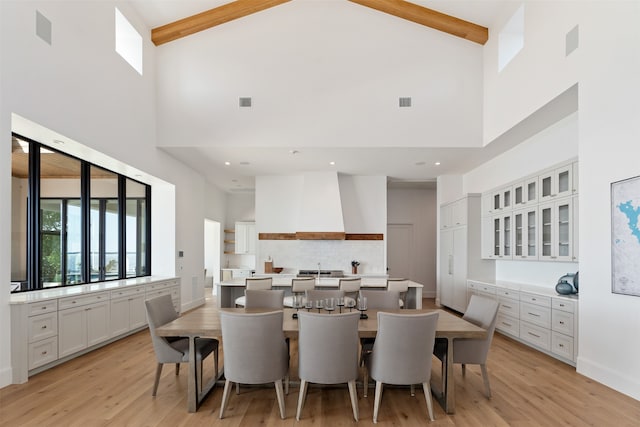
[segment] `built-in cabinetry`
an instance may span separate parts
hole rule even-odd
[[[171,295],[175,310],[180,312],[180,283],[178,278],[155,279],[151,278],[140,278],[76,286],[15,294],[10,297],[12,336],[12,357],[13,383],[25,383],[29,376],[146,327],[146,313],[143,301],[165,294]]]
[[[570,161],[545,170],[537,174],[483,193],[482,198],[482,257],[487,259],[510,260],[578,261],[577,245],[578,201],[577,175],[578,161]]]
[[[468,280],[468,297],[474,294],[497,300],[500,304],[496,325],[496,330],[565,362],[575,366],[577,355],[578,299],[574,296],[565,296],[557,295],[553,289],[526,285],[499,283],[488,283]]]
[[[235,254],[255,254],[256,250],[256,228],[254,222],[236,222],[235,227]]]
[[[466,281],[469,276],[490,278],[494,277],[494,263],[480,259],[480,220],[481,198],[476,194],[471,194],[466,197],[441,206],[440,255],[439,303],[460,312],[465,312],[467,304],[467,288]]]

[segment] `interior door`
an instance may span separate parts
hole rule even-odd
[[[412,254],[413,224],[388,224],[387,231],[387,272],[389,277],[398,278],[403,278],[412,279]]]

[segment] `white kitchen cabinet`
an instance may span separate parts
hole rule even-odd
[[[467,199],[463,198],[450,203],[446,204],[441,207],[441,215],[440,219],[441,225],[441,229],[445,229],[462,226],[467,224]]]
[[[539,260],[572,261],[576,260],[573,253],[573,238],[574,232],[573,203],[572,198],[563,198],[565,199],[539,205],[539,237],[540,247]]]
[[[573,164],[569,164],[550,170],[540,175],[538,184],[539,190],[538,202],[543,202],[560,197],[569,196],[576,192],[573,186]]]
[[[514,239],[513,244],[513,259],[530,260],[538,260],[538,254],[537,217],[538,211],[537,206],[535,206],[514,211],[512,216],[513,218],[513,235]]]
[[[146,326],[146,315],[144,303],[145,299],[145,290],[143,286],[139,286],[134,288],[117,290],[111,291],[110,312],[110,336],[113,337],[128,333],[130,331]]]
[[[106,293],[104,301],[89,303],[90,299],[76,298],[76,303],[70,302],[61,305],[69,308],[61,309],[58,313],[58,318],[59,332],[58,337],[59,349],[58,354],[60,358],[70,355],[105,341],[110,337],[109,330],[109,324],[110,314],[108,296]]]
[[[493,226],[492,231],[493,241],[493,249],[491,258],[496,259],[512,259],[513,229],[513,218],[511,212],[493,216],[492,221]]]
[[[492,197],[492,202],[491,213],[496,214],[504,210],[508,210],[512,209],[512,205],[513,201],[512,196],[512,187],[510,185],[499,189],[493,192]]]
[[[538,178],[539,177],[535,176],[514,184],[513,189],[513,208],[516,209],[524,207],[526,205],[531,205],[537,203],[538,192],[537,188],[538,182]]]
[[[256,237],[257,239],[255,224],[254,222],[236,222],[235,227],[235,254],[255,254],[256,244]]]
[[[476,277],[493,277],[495,273],[493,262],[480,258],[481,246],[481,219],[480,215],[481,205],[480,195],[470,194],[462,201],[452,202],[463,211],[456,214],[461,225],[456,225],[440,231],[439,296],[439,303],[460,312],[465,312],[467,304],[467,288],[466,281],[469,276]]]

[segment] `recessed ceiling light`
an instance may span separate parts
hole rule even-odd
[[[232,164],[228,161],[226,161],[223,163],[227,166],[231,165]]]
[[[438,166],[442,163],[438,162],[433,163],[436,165],[434,166]]]
[[[335,161],[332,161],[328,163],[333,166],[334,164],[335,166]]]

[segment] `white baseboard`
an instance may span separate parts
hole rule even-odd
[[[2,388],[11,384],[12,384],[13,371],[11,367],[7,367],[7,368],[0,369],[0,388]]]
[[[619,392],[627,395],[637,400],[640,400],[640,383],[626,372],[614,370],[607,366],[594,362],[583,357],[578,357],[577,362],[577,372],[605,385]]]

